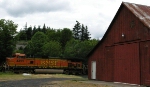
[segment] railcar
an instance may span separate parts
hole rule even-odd
[[[30,73],[57,73],[74,74],[85,74],[87,73],[87,69],[86,65],[84,65],[82,60],[77,59],[63,58],[54,58],[56,57],[50,58],[26,58],[26,55],[24,54],[19,53],[15,53],[12,57],[8,57],[7,56],[6,61],[7,62],[3,63],[3,70],[9,70],[17,73],[21,73],[25,72]]]

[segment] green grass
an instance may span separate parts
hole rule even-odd
[[[20,74],[16,74],[12,72],[7,72],[3,73],[5,72],[0,72],[0,81],[16,80],[30,79],[45,78],[73,78],[72,82],[73,81],[85,81],[88,79],[84,77],[84,78],[81,76],[72,75],[58,74],[36,74],[26,75]]]
[[[0,72],[0,76],[7,75],[14,75],[14,73],[9,71],[10,72]]]
[[[31,79],[33,77],[29,76],[24,76],[21,74],[16,74],[12,72],[0,72],[0,81],[12,80],[16,80],[27,79]]]

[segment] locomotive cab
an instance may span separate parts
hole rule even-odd
[[[6,62],[7,66],[12,67],[14,67],[15,65],[15,67],[21,64],[24,65],[26,56],[24,55],[26,54],[15,53],[15,54],[11,56],[13,57],[8,57],[6,58]]]
[[[26,58],[26,55],[25,54],[17,53],[12,56],[15,58]]]

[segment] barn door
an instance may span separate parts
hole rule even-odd
[[[96,79],[96,61],[92,61],[91,68],[91,79]]]
[[[131,83],[134,84],[140,84],[140,65],[139,61],[140,63],[139,58],[139,44],[137,43],[133,43],[129,44],[124,44],[115,46],[115,50],[114,65],[114,81],[117,82]]]
[[[146,41],[148,42],[141,42],[140,45],[140,51],[141,65],[141,83],[142,85],[146,85],[150,86],[150,41]]]

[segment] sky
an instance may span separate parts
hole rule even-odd
[[[22,29],[23,29],[26,23],[27,23],[28,28],[30,26],[34,27],[33,26],[39,27],[38,26],[44,27],[43,26],[45,22],[45,25],[55,29],[59,29],[68,28],[72,30],[77,21],[78,21],[88,27],[88,31],[90,32],[92,38],[99,39],[101,39],[107,30],[110,24],[119,8],[122,2],[127,2],[145,5],[150,6],[150,0],[123,0],[125,1],[119,0],[0,0],[0,19],[12,20],[15,24],[18,24],[17,32],[18,31]]]

